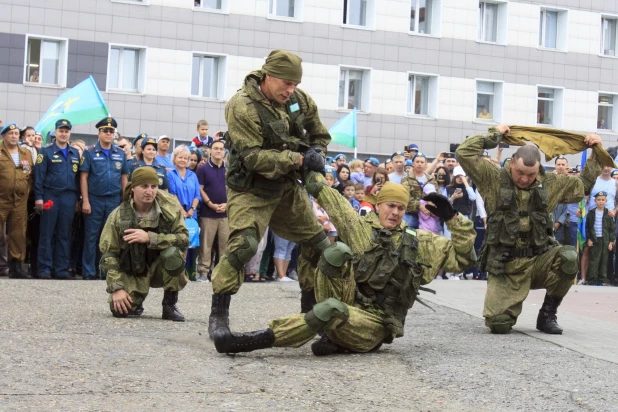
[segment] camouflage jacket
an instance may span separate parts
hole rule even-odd
[[[423,189],[420,183],[415,176],[413,171],[411,171],[410,174],[406,174],[402,179],[401,183],[409,192],[410,196],[410,200],[406,210],[407,213],[417,213],[420,205],[420,201],[423,196]],[[427,180],[425,184],[431,184],[435,186],[437,191],[438,184],[433,175],[424,174]]]
[[[189,247],[188,231],[185,225],[178,203],[175,198],[163,191],[158,191],[153,207],[150,212],[139,221],[138,226],[146,230],[150,239],[147,245],[148,250],[160,251],[174,245],[183,250]],[[124,288],[122,281],[123,276],[130,275],[119,270],[121,249],[127,248],[127,243],[123,240],[124,232],[122,234],[120,210],[122,205],[112,211],[107,220],[100,239],[100,248],[105,260],[105,264],[108,268],[107,277],[108,293]],[[158,233],[156,229],[162,225],[161,218],[166,220],[165,226],[170,228],[169,233]],[[131,199],[131,208],[133,211],[133,203]]]
[[[475,264],[476,258],[474,243],[476,235],[472,222],[461,215],[459,215],[446,223],[452,234],[451,240],[424,230],[417,230],[418,246],[417,259],[422,268],[422,277],[421,284],[426,284],[431,282],[442,267],[448,272],[459,273]],[[362,217],[357,214],[348,201],[334,189],[325,187],[319,193],[318,202],[326,211],[337,229],[340,239],[349,246],[355,255],[363,254],[372,247],[373,228],[382,228],[376,214],[372,212]],[[392,230],[393,245],[398,248],[401,244],[403,232],[407,226],[402,222],[401,226]],[[316,173],[311,173],[309,178],[318,181],[323,181],[324,177]]]
[[[300,154],[291,150],[263,150],[264,145],[262,125],[255,104],[259,104],[268,109],[278,119],[289,119],[286,106],[268,100],[260,89],[260,82],[263,76],[262,71],[253,71],[246,76],[243,87],[230,99],[225,109],[225,118],[228,125],[228,138],[241,155],[242,162],[246,165],[250,165],[251,171],[259,174],[268,179],[275,179],[297,171]],[[300,111],[305,115],[304,128],[308,135],[309,141],[305,142],[308,146],[322,149],[326,154],[326,148],[331,139],[327,129],[320,120],[317,106],[311,97],[301,89],[296,89]]]

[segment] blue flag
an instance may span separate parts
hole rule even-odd
[[[354,108],[352,112],[340,119],[330,128],[329,132],[332,138],[332,142],[340,144],[352,148],[356,148],[357,142],[357,117],[356,108]]]
[[[45,143],[48,132],[54,130],[56,121],[60,119],[68,119],[73,125],[84,124],[109,116],[109,112],[107,107],[92,76],[91,76],[71,89],[59,96],[36,125],[35,130],[40,132]]]

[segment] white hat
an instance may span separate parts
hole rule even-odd
[[[454,168],[453,172],[453,176],[466,176],[466,174],[461,166],[458,166]]]
[[[157,142],[159,142],[164,139],[168,139],[166,140],[171,141],[171,138],[169,136],[165,135],[162,135],[158,137]]]

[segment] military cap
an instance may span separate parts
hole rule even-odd
[[[336,181],[337,179],[337,174],[335,170],[332,166],[326,165],[325,168],[325,174],[331,174]]]
[[[600,196],[604,196],[607,197],[608,193],[604,191],[600,191],[594,195],[595,198]]]
[[[335,162],[336,161],[340,158],[342,158],[346,160],[347,160],[347,158],[345,154],[340,154],[342,153],[338,154],[334,157]]]
[[[147,137],[143,139],[141,143],[141,147],[142,149],[148,144],[150,144],[154,146],[156,150],[157,147],[158,149],[157,140],[153,137]]]
[[[385,165],[391,163],[392,163],[392,159],[388,159],[385,161]]]
[[[426,159],[426,155],[424,153],[420,152],[417,153],[413,156],[412,161],[414,161],[417,157],[421,157]]]
[[[140,133],[133,139],[133,143],[135,146],[135,144],[139,139],[143,139],[148,137],[149,136],[145,133]]]
[[[556,164],[558,160],[563,159],[568,161],[566,157],[564,155],[560,155],[556,157],[555,162]]]
[[[408,145],[409,151],[414,150],[419,151],[419,149],[418,145],[414,144],[410,144]]]
[[[159,141],[166,139],[169,141],[171,141],[171,138],[169,136],[165,135],[161,135],[157,140],[157,142],[161,142]]]
[[[19,129],[17,123],[16,123],[12,122],[14,123],[9,123],[4,126],[0,132],[0,135],[4,135],[6,132],[17,129],[18,131]]]
[[[266,74],[279,79],[300,83],[302,78],[302,59],[294,53],[283,50],[274,50],[269,54],[261,70]]]
[[[611,177],[613,177],[618,174],[618,169],[613,169],[610,174]]]
[[[455,153],[449,152],[447,152],[445,156],[446,159],[455,159],[456,157]]]
[[[332,157],[328,156],[326,156],[325,159],[326,163],[329,164],[335,161],[334,160]]]
[[[408,159],[406,159],[405,162],[405,166],[413,166],[413,164],[412,160]]]
[[[368,162],[373,166],[376,167],[378,167],[380,163],[377,159],[373,157],[369,157],[364,160],[365,163]]]
[[[116,120],[111,117],[106,117],[98,122],[95,126],[97,129],[106,128],[111,128],[115,129],[117,128],[117,124]]]
[[[403,156],[405,155],[403,151],[398,151],[394,153],[393,153],[390,158],[391,160],[396,156]]]
[[[64,127],[69,128],[67,129],[72,130],[72,125],[70,121],[65,119],[60,119],[55,123],[55,127],[56,129]]]

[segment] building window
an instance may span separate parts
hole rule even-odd
[[[602,130],[613,130],[614,121],[613,100],[615,96],[613,95],[600,93],[598,100],[598,108],[597,129]]]
[[[411,0],[410,28],[410,32],[413,32],[421,34],[433,34],[432,28],[434,0]]]
[[[603,17],[602,20],[602,26],[601,49],[601,54],[605,56],[616,56],[617,29],[617,18]]]
[[[502,44],[506,44],[507,32],[507,9],[508,3],[502,2],[487,2],[481,1],[479,3],[478,16],[478,30],[477,37],[478,41]]]
[[[502,106],[503,86],[503,82],[496,82],[477,80],[476,83],[476,99],[475,116],[477,120],[496,122],[501,121],[502,113]]]
[[[222,0],[195,0],[194,3],[194,7],[197,8],[213,9],[217,10],[221,10],[223,6],[222,2],[224,1]]]
[[[338,107],[345,109],[356,109],[360,111],[368,111],[369,103],[370,70],[354,68],[341,68],[340,72],[338,102]]]
[[[373,28],[373,23],[375,11],[375,0],[343,0],[343,24],[349,26],[355,26],[360,27]]]
[[[27,48],[25,60],[24,82],[32,84],[53,85],[64,87],[66,84],[66,79],[68,52],[68,41],[64,39],[41,38],[27,36]]]
[[[539,22],[539,40],[538,45],[543,48],[562,50],[566,50],[566,39],[567,35],[566,31],[567,19],[567,11],[541,8]]]
[[[434,118],[437,117],[437,104],[438,78],[436,75],[418,74],[409,74],[408,85],[408,90],[407,113],[411,115],[425,116]]]
[[[563,88],[556,88],[541,86],[539,86],[537,92],[537,124],[550,126],[558,128],[562,127],[563,99]]]
[[[225,56],[201,55],[193,55],[192,68],[191,96],[222,100],[224,97],[225,83],[226,61]]]
[[[279,17],[298,20],[301,19],[302,9],[302,0],[269,0],[269,16],[274,17]]]
[[[145,49],[132,47],[118,46],[110,46],[108,66],[107,89],[109,90],[135,92],[142,92],[144,88],[145,58]]]

